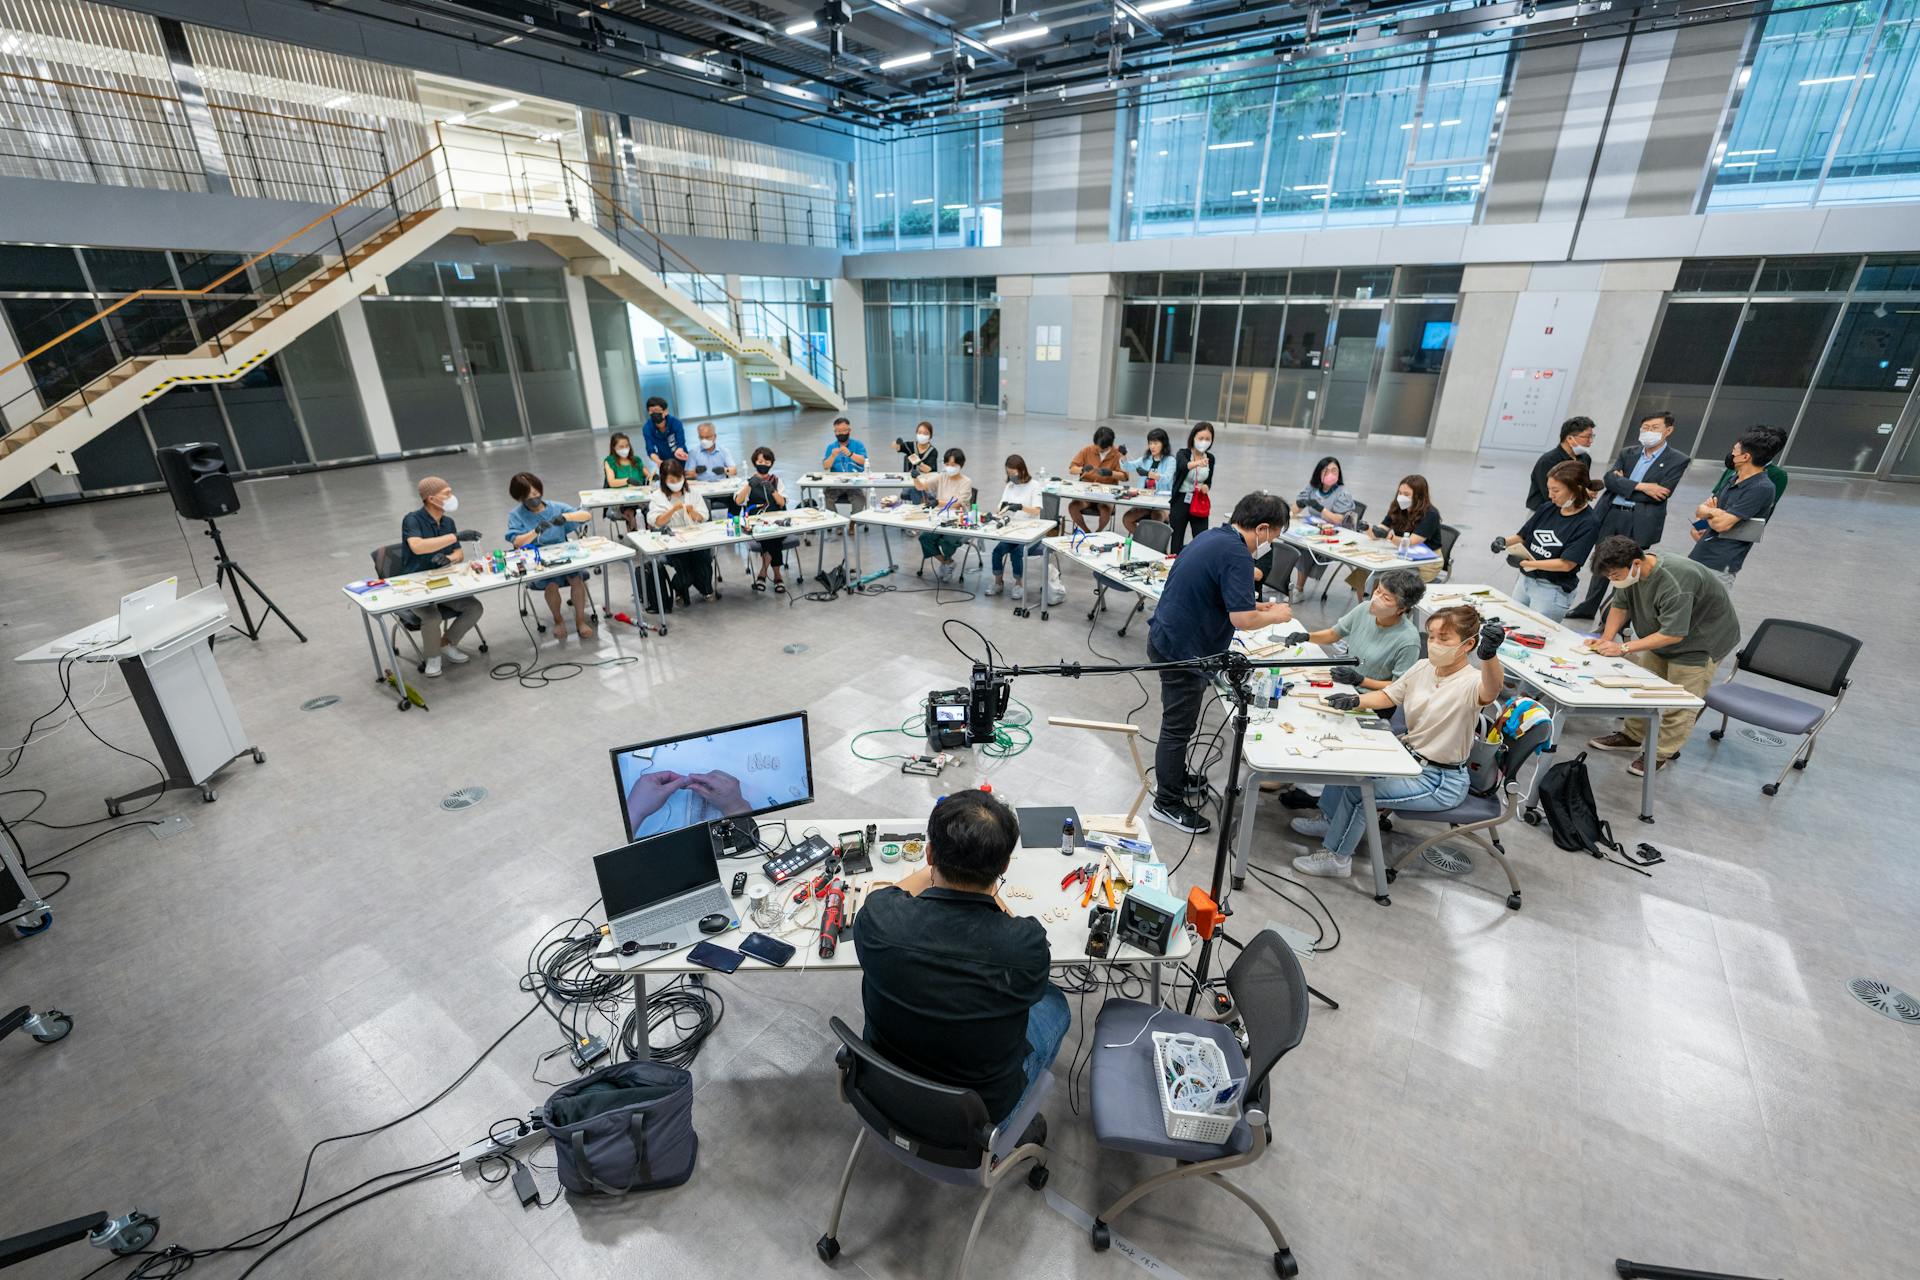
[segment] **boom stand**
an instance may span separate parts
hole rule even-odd
[[[277,615],[304,644],[308,639],[291,620],[227,552],[216,522],[208,518],[206,534],[213,542],[216,555],[216,587],[224,585],[229,575],[233,578],[232,588],[244,625],[233,628],[256,642],[270,615]],[[244,588],[251,588],[265,606],[265,611],[257,622],[253,619]]]

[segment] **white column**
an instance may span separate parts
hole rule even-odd
[[[401,452],[401,445],[361,301],[356,299],[338,312],[341,328],[364,415],[376,455],[393,456]]]
[[[568,307],[573,332],[575,357],[579,364],[584,388],[590,427],[596,434],[606,434],[609,429],[605,395],[583,278],[569,272],[563,273]]]
[[[836,278],[830,280],[831,318],[834,358],[841,367],[844,381],[841,391],[846,400],[866,399],[869,394],[868,365],[863,284],[859,281]]]

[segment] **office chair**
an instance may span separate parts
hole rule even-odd
[[[1136,526],[1132,538],[1141,545],[1164,554],[1171,548],[1172,528],[1165,520],[1143,519]],[[1088,614],[1089,621],[1099,612],[1105,611],[1105,595],[1110,588],[1126,591],[1125,585],[1111,575],[1096,574],[1094,600]],[[1124,637],[1133,620],[1145,609],[1147,598],[1136,594],[1134,605],[1118,631],[1119,637]]]
[[[1763,795],[1774,796],[1790,770],[1804,770],[1810,761],[1818,734],[1837,710],[1850,683],[1849,670],[1864,642],[1838,631],[1804,622],[1768,617],[1735,656],[1735,664],[1726,681],[1709,689],[1704,699],[1708,708],[1722,713],[1722,725],[1708,735],[1716,743],[1724,738],[1730,717],[1779,732],[1803,737],[1776,780],[1762,787]],[[1833,698],[1826,707],[1733,680],[1743,671]]]
[[[1393,816],[1407,821],[1446,823],[1447,829],[1409,847],[1391,862],[1384,873],[1389,884],[1395,881],[1402,866],[1449,838],[1464,835],[1485,850],[1500,866],[1509,881],[1508,908],[1517,911],[1522,905],[1520,885],[1496,829],[1514,819],[1525,790],[1517,778],[1525,764],[1537,753],[1552,752],[1552,720],[1543,720],[1514,740],[1501,743],[1494,756],[1492,785],[1481,793],[1469,792],[1458,805],[1444,811],[1391,810]],[[1381,814],[1384,831],[1387,811]]]
[[[1250,939],[1226,974],[1227,987],[1250,1044],[1244,1056],[1232,1030],[1224,1025],[1135,1001],[1110,1000],[1101,1007],[1093,1032],[1091,1099],[1096,1138],[1101,1147],[1174,1159],[1176,1167],[1135,1184],[1095,1217],[1090,1235],[1096,1252],[1112,1247],[1111,1221],[1143,1196],[1183,1180],[1196,1177],[1235,1196],[1260,1218],[1275,1246],[1273,1269],[1282,1278],[1298,1275],[1298,1266],[1277,1221],[1257,1199],[1223,1175],[1258,1161],[1271,1143],[1268,1078],[1279,1061],[1302,1041],[1307,1023],[1307,985],[1297,957],[1276,932],[1267,929]],[[1244,1064],[1247,1074],[1241,1118],[1225,1141],[1217,1144],[1169,1139],[1163,1119],[1152,1035],[1158,1032],[1195,1034],[1214,1041],[1230,1064]]]
[[[390,640],[397,652],[399,636],[405,634],[414,652],[417,669],[423,670],[425,663],[424,652],[418,640],[422,620],[416,610],[404,610],[395,614],[391,627]],[[405,560],[406,548],[402,542],[375,548],[371,554],[376,578],[389,578]],[[478,639],[478,650],[485,654],[489,647],[482,629],[476,622],[474,633]],[[442,619],[459,616],[440,609]]]
[[[959,540],[961,545],[955,557],[956,571],[953,586],[963,586],[967,569],[968,558],[972,557],[976,567],[984,567],[984,560],[981,549],[983,544],[979,539],[964,538]],[[964,509],[971,509],[978,501],[978,488],[971,488],[964,499]],[[923,577],[928,560],[934,558],[923,553],[916,571],[916,577]],[[937,533],[939,528],[929,525],[929,531]]]
[[[825,1234],[816,1242],[816,1254],[830,1266],[841,1252],[837,1232],[859,1154],[870,1133],[880,1140],[875,1144],[905,1167],[930,1180],[956,1186],[985,1187],[986,1193],[977,1207],[956,1274],[964,1280],[977,1236],[996,1189],[1017,1169],[1028,1164],[1026,1182],[1033,1190],[1043,1189],[1048,1179],[1045,1121],[1039,1110],[1052,1088],[1052,1073],[1043,1073],[1014,1112],[995,1127],[977,1092],[934,1083],[889,1063],[836,1016],[829,1025],[842,1044],[835,1057],[842,1098],[853,1107],[862,1124],[845,1167]]]
[[[1454,549],[1461,535],[1461,530],[1456,526],[1443,523],[1441,527],[1441,533],[1439,550],[1441,558],[1441,568],[1435,579],[1436,583],[1450,580],[1452,569],[1452,557]]]

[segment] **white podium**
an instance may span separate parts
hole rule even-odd
[[[18,656],[17,663],[116,662],[148,729],[165,775],[155,783],[105,801],[109,815],[118,817],[125,803],[173,789],[198,789],[204,802],[217,799],[209,780],[245,754],[262,764],[266,756],[248,740],[216,664],[210,638],[225,626],[229,609],[218,585],[157,606],[142,617],[134,635],[121,639],[121,618],[109,618]]]

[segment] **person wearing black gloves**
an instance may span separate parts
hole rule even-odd
[[[593,519],[593,512],[575,508],[563,502],[545,499],[541,479],[528,471],[512,476],[508,491],[516,504],[509,516],[506,537],[513,548],[558,544]],[[586,573],[579,572],[546,579],[542,584],[553,622],[554,639],[565,639],[568,633],[562,616],[560,586],[569,585],[577,632],[581,639],[592,639],[596,633],[587,621],[592,608],[588,602]]]
[[[1663,536],[1668,501],[1690,464],[1692,458],[1669,445],[1676,421],[1672,414],[1664,411],[1648,414],[1641,423],[1635,444],[1622,451],[1613,468],[1601,478],[1604,491],[1599,500],[1601,522],[1598,534],[1599,541],[1615,535],[1630,537],[1644,552],[1652,549]],[[1593,620],[1608,583],[1596,573],[1585,598],[1565,616],[1571,619]]]
[[[744,516],[788,508],[788,500],[779,478],[773,471],[775,456],[770,448],[764,445],[755,448],[751,455],[752,473],[733,495],[733,503]],[[774,594],[786,594],[786,587],[783,580],[784,554],[798,541],[793,538],[757,541],[755,548],[761,562],[752,587],[755,592],[766,592],[768,571],[772,573]]]
[[[459,505],[449,483],[436,475],[420,480],[416,488],[423,505],[402,518],[401,541],[405,550],[399,570],[402,574],[426,573],[465,560],[461,542],[478,541],[478,531],[460,531],[450,517]],[[437,678],[442,672],[442,658],[457,665],[466,663],[470,657],[459,648],[458,641],[476,625],[484,609],[479,599],[471,596],[438,604],[439,626],[432,617],[423,617],[419,633],[425,661],[424,675]]]
[[[1493,540],[1492,550],[1521,572],[1511,594],[1517,603],[1557,623],[1565,616],[1573,601],[1579,571],[1596,544],[1601,520],[1588,503],[1585,463],[1571,460],[1554,467],[1545,483],[1550,496],[1525,523],[1517,535]]]
[[[1423,770],[1414,778],[1377,778],[1374,785],[1379,808],[1406,811],[1442,811],[1456,806],[1468,792],[1468,765],[1480,708],[1498,699],[1504,673],[1496,654],[1506,635],[1499,623],[1487,622],[1469,605],[1437,609],[1427,622],[1428,655],[1383,689],[1361,693],[1341,691],[1325,697],[1326,704],[1340,710],[1403,711],[1407,728],[1400,740]],[[1321,817],[1296,818],[1289,823],[1296,833],[1320,841],[1317,850],[1293,859],[1293,868],[1304,874],[1334,878],[1350,876],[1353,854],[1366,832],[1365,807],[1358,786],[1328,786],[1320,798]],[[1480,658],[1477,672],[1468,661],[1470,654]]]
[[[939,468],[939,450],[932,444],[933,428],[931,422],[923,421],[916,425],[914,439],[911,443],[903,438],[896,438],[895,447],[903,456],[903,469],[910,478],[931,475]],[[919,493],[920,502],[924,505],[932,505],[932,493],[928,491]]]
[[[1586,470],[1595,433],[1595,424],[1591,418],[1578,415],[1563,422],[1559,429],[1559,443],[1536,459],[1531,474],[1526,502],[1529,512],[1536,511],[1549,500],[1546,484],[1547,477],[1554,468],[1571,461],[1580,463]]]

